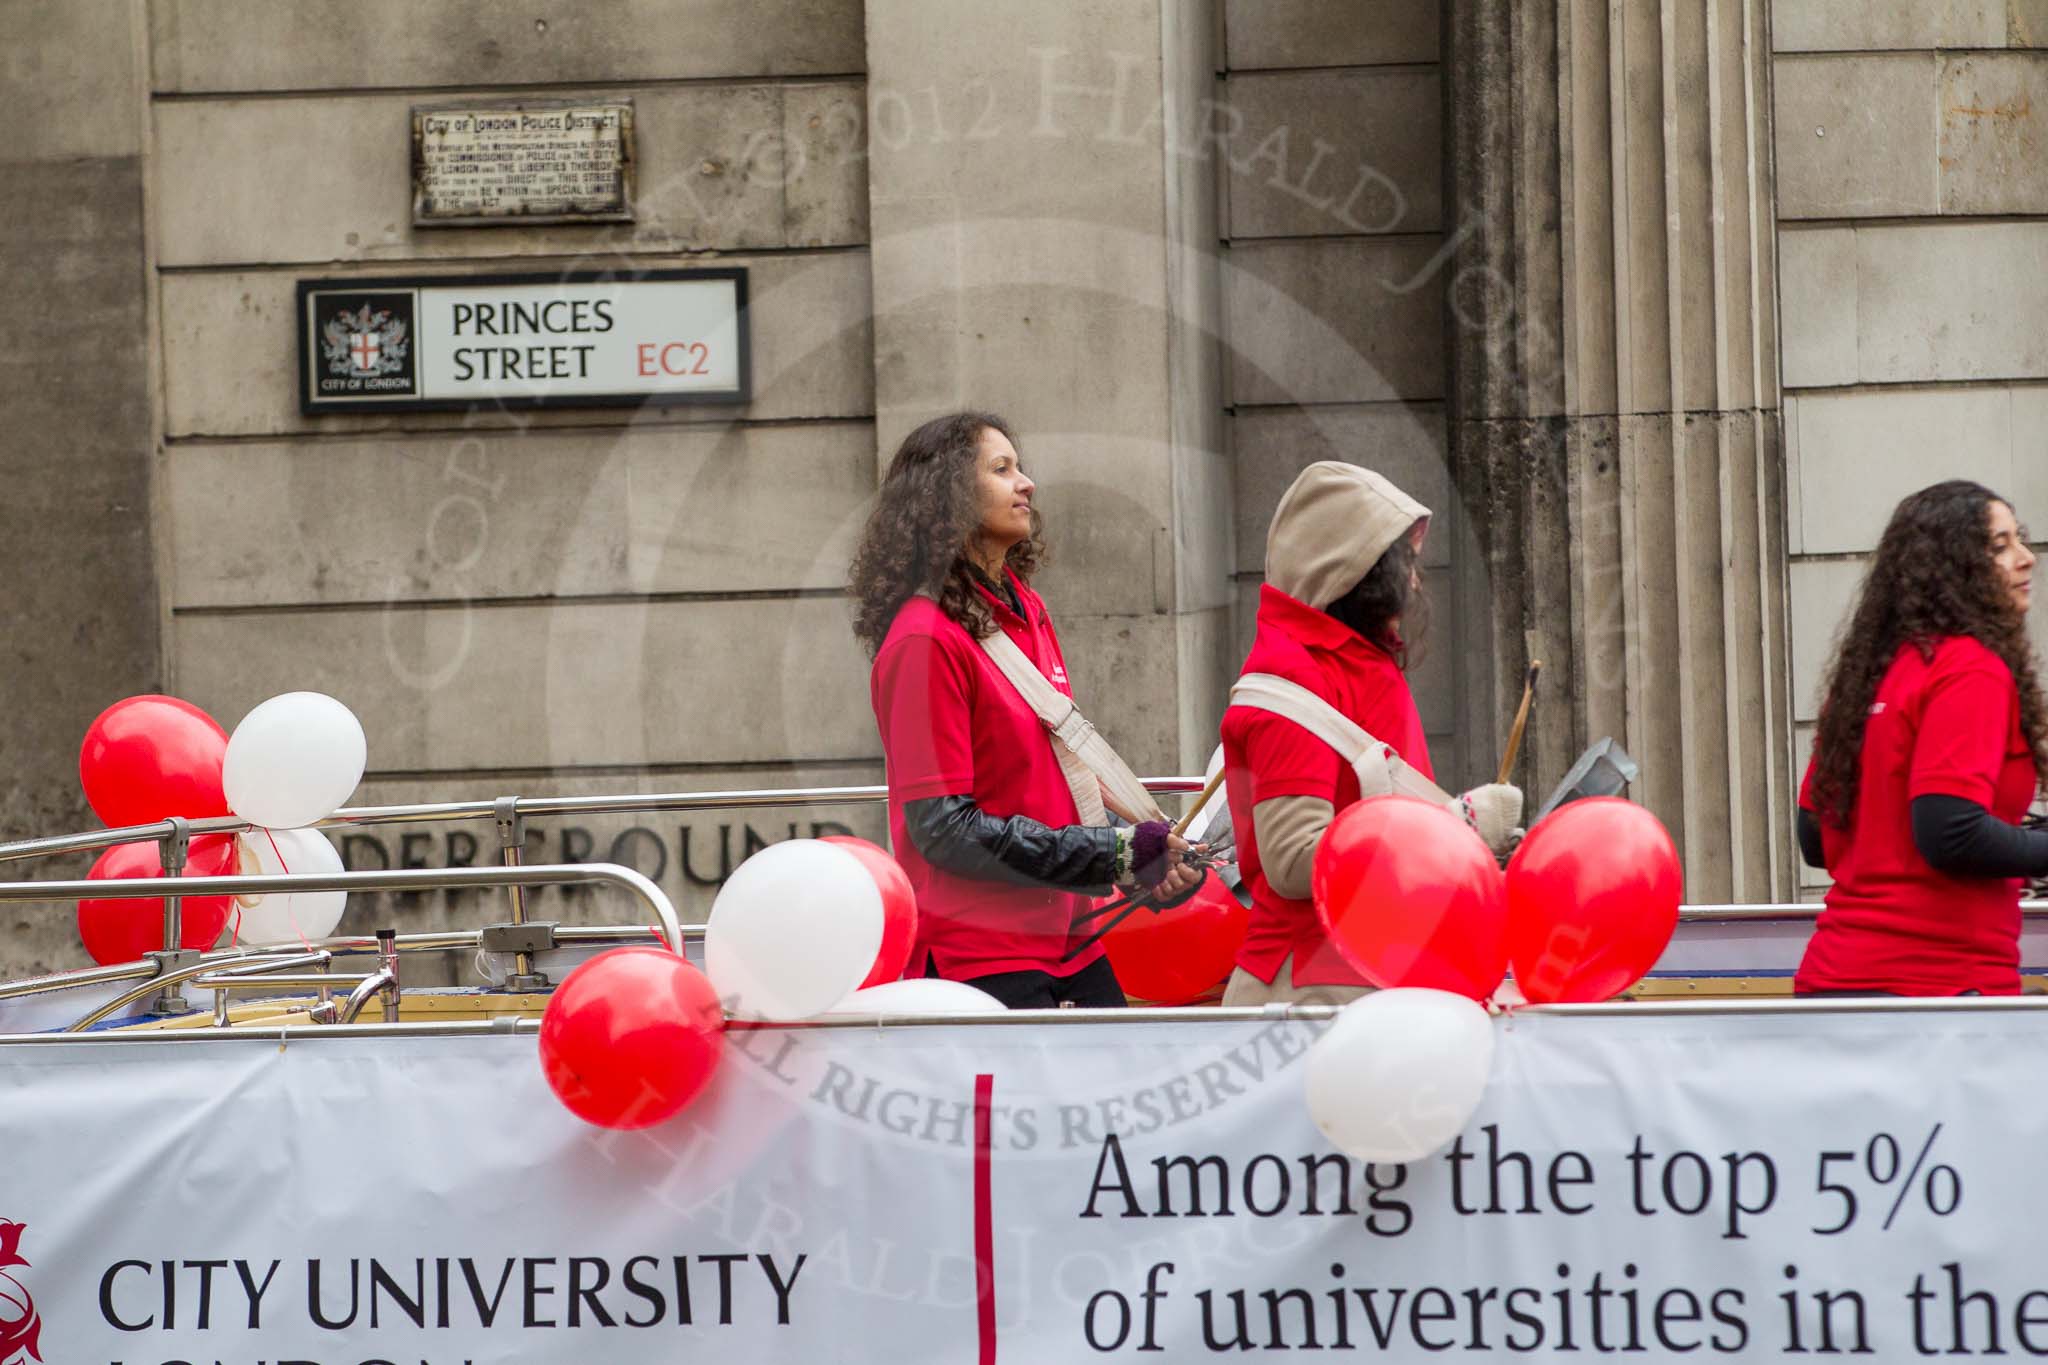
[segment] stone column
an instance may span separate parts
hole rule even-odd
[[[1485,546],[1494,607],[1492,715],[1511,706],[1526,659],[1542,656],[1546,671],[1522,778],[1538,801],[1585,742],[1613,734],[1643,766],[1635,791],[1680,841],[1691,901],[1765,899],[1792,891],[1784,487],[1776,338],[1769,64],[1764,0],[1446,0],[1446,157],[1454,251],[1447,293],[1450,445],[1455,475]]]
[[[11,131],[0,157],[0,261],[7,261],[10,325],[0,332],[0,489],[0,635],[7,650],[0,732],[0,839],[69,833],[97,826],[78,785],[77,748],[96,712],[123,696],[162,689],[159,588],[151,523],[155,438],[144,202],[144,67],[140,0],[67,0],[66,4],[9,6],[0,69],[0,118]],[[64,907],[21,905],[0,910],[0,980],[83,963],[72,917]],[[5,877],[83,876],[89,859],[9,865]]]
[[[1080,702],[1135,768],[1152,773],[1199,764],[1213,745],[1230,658],[1231,473],[1222,448],[1214,159],[1198,130],[1216,75],[1214,4],[1156,0],[1106,5],[1083,0],[992,6],[948,0],[868,0],[869,150],[878,457],[886,462],[904,433],[929,416],[960,407],[995,409],[1016,424],[1026,469],[1039,480],[1054,562],[1039,583],[1058,622]]]

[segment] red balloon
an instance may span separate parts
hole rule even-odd
[[[917,910],[914,891],[906,872],[886,850],[866,839],[843,836],[825,836],[823,842],[837,845],[855,854],[877,884],[884,912],[884,929],[876,960],[859,989],[899,980],[907,967],[915,935]]]
[[[1312,870],[1312,895],[1324,927],[1343,958],[1377,987],[1429,987],[1484,1000],[1499,985],[1506,971],[1506,899],[1501,870],[1485,843],[1468,825],[1442,808],[1408,796],[1381,796],[1359,801],[1336,816],[1318,848]]]
[[[1158,912],[1139,908],[1106,933],[1102,941],[1121,987],[1130,997],[1161,1005],[1177,1005],[1194,1001],[1225,980],[1232,970],[1248,924],[1249,912],[1213,874],[1186,903]]]
[[[222,772],[228,737],[222,727],[198,707],[177,698],[147,694],[116,702],[95,719],[85,735],[79,758],[80,779],[90,806],[109,828],[154,823],[174,815],[191,819],[230,814],[222,786]]]
[[[723,1016],[716,992],[706,977],[677,953],[649,945],[607,950],[575,968],[551,995],[537,1037],[543,1073],[551,1089],[573,1114],[599,1127],[626,1130],[648,1127],[672,1118],[703,1090],[714,1074],[722,1055]]]
[[[1509,953],[1518,987],[1528,1000],[1539,1003],[1600,1001],[1612,998],[1639,980],[1660,957],[1675,930],[1682,893],[1682,874],[1675,845],[1666,828],[1647,809],[1617,797],[1584,798],[1564,806],[1531,829],[1507,867]]]
[[[163,950],[162,899],[81,899],[77,913],[78,930],[88,955],[100,965],[139,961],[146,952]],[[208,950],[220,936],[231,914],[231,897],[181,897],[181,948]],[[157,843],[135,842],[112,846],[103,852],[88,873],[88,879],[101,880],[164,877]],[[192,838],[188,848],[186,876],[232,876],[239,867],[233,835],[205,835]]]

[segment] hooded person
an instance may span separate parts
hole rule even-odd
[[[1427,608],[1419,564],[1431,512],[1374,470],[1326,460],[1309,465],[1282,496],[1270,527],[1254,642],[1222,724],[1224,771],[1241,875],[1252,900],[1250,923],[1223,1001],[1228,1006],[1290,1001],[1345,1003],[1371,986],[1331,945],[1309,896],[1316,847],[1335,816],[1361,798],[1404,790],[1432,791],[1433,772],[1421,720],[1405,674],[1410,652],[1425,632]],[[1511,847],[1522,810],[1522,793],[1513,786],[1489,783],[1447,801],[1499,855]],[[1334,729],[1370,740],[1352,756],[1341,754],[1328,736]],[[1284,694],[1265,704],[1251,699],[1261,691]]]

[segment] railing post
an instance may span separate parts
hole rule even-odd
[[[388,1024],[400,1023],[401,1016],[400,962],[396,945],[396,930],[386,928],[376,930],[381,973],[389,978],[383,993],[383,1019]]]
[[[159,977],[196,962],[202,954],[182,948],[182,896],[166,895],[163,899],[163,948],[147,955],[157,964]],[[172,831],[159,842],[160,861],[165,877],[182,877],[187,869],[190,838],[189,822],[182,817],[170,816]],[[177,1015],[193,1012],[180,985],[173,984],[166,987],[151,1003],[148,1012],[157,1015]]]
[[[501,797],[494,802],[493,811],[501,852],[501,864],[507,867],[522,866],[525,837],[524,819],[518,810],[518,797]],[[547,989],[551,983],[547,975],[534,971],[532,954],[522,944],[514,954],[514,972],[506,979],[506,989],[516,993],[529,993]],[[524,926],[527,922],[524,888],[515,884],[508,886],[513,927]]]
[[[190,836],[189,825],[185,818],[173,816],[168,819],[173,828],[171,833],[160,841],[160,863],[166,877],[181,877],[187,866]],[[163,950],[167,953],[176,953],[182,949],[182,897],[166,896],[163,901]]]

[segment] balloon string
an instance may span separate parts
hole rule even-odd
[[[1134,907],[1144,893],[1136,891],[1111,899],[1107,899],[1095,905],[1088,910],[1074,915],[1071,921],[1073,926],[1078,927],[1104,915]]]
[[[240,896],[230,898],[233,923],[230,933],[230,948],[244,946],[244,940],[242,936],[243,922],[243,910]],[[240,848],[243,836],[235,836],[229,847],[235,852],[233,871],[237,874],[242,873]]]
[[[1140,909],[1150,909],[1155,915],[1160,913],[1159,908],[1148,901],[1143,892],[1136,892],[1127,897],[1096,909],[1088,914],[1074,917],[1076,923],[1110,911],[1116,911],[1113,917],[1094,929],[1084,941],[1069,948],[1060,959],[1062,963],[1070,961],[1094,945]]]
[[[263,831],[272,849],[282,873],[289,874],[290,870],[281,851],[275,841],[273,832],[267,826]],[[305,949],[311,952],[311,945],[298,923],[295,906],[287,911],[294,932]],[[287,894],[286,905],[291,906],[291,898]]]

